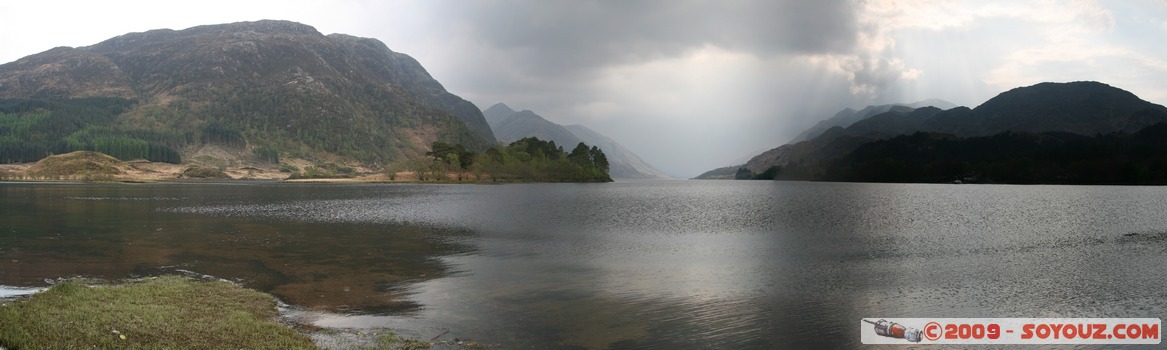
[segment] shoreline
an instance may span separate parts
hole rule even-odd
[[[204,308],[234,314],[246,311],[240,308],[267,310],[255,323],[230,331],[235,334],[209,333],[199,324],[206,324],[201,316],[184,313],[164,316],[166,334],[194,334],[210,339],[201,341],[229,343],[233,340],[277,336],[278,341],[285,342],[298,338],[310,340],[313,348],[366,348],[427,349],[436,345],[472,348],[481,346],[476,343],[457,343],[439,340],[445,333],[427,341],[402,337],[389,328],[335,328],[316,325],[306,315],[317,311],[288,304],[271,294],[244,287],[234,282],[206,275],[194,274],[167,274],[158,276],[117,280],[91,279],[80,277],[55,279],[50,287],[21,287],[0,285],[0,320],[16,318],[11,324],[48,324],[44,327],[17,327],[5,331],[14,339],[0,340],[0,350],[6,346],[29,347],[53,347],[57,344],[103,343],[132,348],[150,348],[173,341],[149,333],[150,325],[127,326],[142,317],[157,317],[158,308],[174,308],[172,300],[192,300],[179,309]],[[102,320],[102,330],[83,332],[72,330],[64,340],[53,338],[74,325],[70,322],[53,321],[55,316],[40,312],[21,314],[22,309],[36,309],[48,306],[59,312]],[[76,294],[98,293],[99,306],[95,306]],[[164,285],[163,289],[143,294],[142,290],[159,284]],[[187,293],[192,288],[199,290],[199,298],[191,299]],[[290,335],[273,332],[272,326],[294,332]],[[54,299],[64,295],[68,303],[63,303]],[[240,305],[240,300],[250,300]],[[270,303],[271,309],[263,305]]]
[[[20,297],[5,299],[0,305],[0,324],[7,325],[0,329],[0,346],[14,348],[73,348],[93,346],[103,348],[209,347],[278,348],[319,348],[308,335],[279,321],[276,299],[268,294],[248,289],[220,279],[201,279],[178,275],[163,276],[113,281],[77,278],[54,281],[48,289]]]
[[[604,182],[544,181],[505,179],[493,179],[487,175],[475,176],[469,173],[447,172],[442,180],[433,179],[421,180],[415,172],[397,172],[391,177],[385,173],[364,171],[348,176],[324,177],[296,177],[294,173],[288,173],[276,168],[262,169],[251,166],[239,167],[227,167],[221,171],[229,177],[217,178],[183,177],[183,171],[190,167],[199,167],[203,165],[195,163],[174,164],[137,161],[128,163],[130,169],[125,170],[123,174],[81,174],[54,176],[50,177],[29,175],[29,170],[35,163],[0,164],[0,183],[21,184],[187,184],[214,183],[241,183],[258,182],[304,184],[485,184],[544,183],[602,183]]]
[[[579,183],[594,182],[613,182],[606,174],[603,178],[571,176],[553,172],[538,172],[517,176],[509,172],[491,173],[461,169],[404,171],[373,166],[313,162],[301,159],[288,159],[277,163],[221,161],[212,162],[194,161],[175,163],[153,162],[141,159],[125,161],[100,153],[91,151],[76,151],[68,153],[49,156],[33,163],[0,164],[0,181],[31,182],[137,183],[151,183],[181,180],[214,181],[264,180],[298,183],[500,183],[563,182]]]

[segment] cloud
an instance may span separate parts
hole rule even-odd
[[[472,38],[489,48],[505,54],[530,74],[547,77],[580,77],[612,65],[629,65],[680,56],[708,45],[763,56],[770,56],[794,53],[829,53],[849,50],[855,44],[856,10],[848,1],[812,1],[720,2],[659,0],[655,1],[612,2],[573,1],[567,2],[459,2],[442,7],[444,14],[458,22],[453,29],[459,31],[458,36]]]
[[[1058,28],[1062,30],[1068,29],[1085,28],[1090,31],[1112,28],[1114,24],[1114,16],[1096,1],[1087,0],[1040,1],[1034,2],[967,0],[960,1],[872,1],[866,3],[863,12],[871,19],[877,19],[884,30],[897,30],[907,28],[918,28],[936,31],[965,29],[985,20],[995,18],[1010,18],[1042,23],[1072,24],[1073,26]]]
[[[1022,85],[1018,81],[1032,79],[1041,61],[1035,49],[1046,48],[1049,55],[1084,46],[1074,43],[1077,38],[1115,30],[1115,15],[1092,1],[1026,2],[940,1],[936,2],[888,1],[823,1],[719,2],[678,1],[529,3],[503,0],[498,2],[439,3],[445,35],[459,41],[442,43],[450,52],[434,56],[438,60],[449,58],[456,68],[449,77],[460,94],[484,106],[500,101],[535,110],[560,122],[597,123],[599,131],[617,134],[622,142],[645,134],[643,130],[665,123],[689,133],[714,133],[746,143],[738,148],[753,148],[776,143],[799,130],[802,122],[827,115],[842,108],[935,97],[938,90],[979,96],[954,96],[959,100],[983,101],[983,95]],[[931,62],[937,42],[906,34],[923,32],[967,34],[977,39],[957,46],[968,53],[958,61]],[[667,154],[671,149],[644,142],[633,149],[647,153]],[[819,85],[806,94],[790,87]],[[745,129],[727,127],[730,121],[752,126]],[[655,121],[633,124],[621,118]],[[614,130],[634,124],[637,131]],[[955,73],[951,62],[963,62]],[[728,111],[726,106],[752,105]],[[721,123],[707,123],[709,117],[717,117]],[[994,28],[1008,28],[1012,31],[993,32]],[[1000,90],[992,92],[985,82]]]
[[[1167,61],[1149,51],[1158,46],[1140,47],[1140,42],[1131,40],[1115,33],[1116,21],[1114,11],[1095,2],[1082,0],[1059,3],[1039,3],[1026,9],[1027,16],[1010,15],[1012,19],[1030,24],[1037,29],[1034,34],[1040,39],[1037,44],[1017,48],[1003,56],[1003,62],[989,71],[984,77],[984,82],[1001,89],[1005,89],[1049,81],[1098,80],[1127,88],[1138,87],[1144,98],[1162,98],[1167,92],[1157,84],[1148,84],[1147,80],[1167,75]]]
[[[1024,2],[979,1],[863,1],[857,17],[858,37],[853,52],[812,55],[806,59],[848,77],[854,94],[868,97],[867,101],[886,100],[905,90],[921,91],[913,85],[936,86],[946,84],[934,80],[925,82],[919,79],[950,79],[954,76],[973,78],[997,91],[1044,81],[1059,81],[1092,79],[1140,86],[1150,72],[1161,76],[1163,61],[1158,45],[1147,45],[1167,36],[1160,34],[1144,35],[1145,40],[1135,40],[1132,33],[1115,33],[1120,28],[1116,9],[1136,12],[1122,14],[1128,28],[1137,17],[1162,17],[1164,6],[1118,6],[1086,0]],[[1121,69],[1132,64],[1144,76]],[[938,51],[944,49],[964,52],[965,57]],[[1150,22],[1151,27],[1159,27],[1159,19]],[[948,44],[943,40],[957,40],[957,45]],[[1152,95],[1162,95],[1155,91],[1147,91]]]
[[[1086,77],[1151,91],[1164,55],[1148,50],[1143,43],[1115,39],[1129,15],[1092,1],[741,1],[707,2],[688,0],[530,2],[511,0],[475,2],[437,0],[414,4],[402,9],[387,4],[372,12],[382,17],[386,27],[368,35],[383,38],[391,48],[416,56],[448,89],[484,107],[499,102],[533,110],[557,122],[585,124],[625,144],[651,162],[679,175],[693,175],[760,148],[777,146],[801,130],[845,107],[862,108],[865,104],[901,102],[937,97],[972,106],[1004,90],[1041,81],[1063,81]],[[405,23],[420,23],[425,30],[406,30]],[[1149,28],[1158,29],[1163,16],[1152,19]]]
[[[914,80],[920,75],[920,70],[906,67],[901,59],[897,58],[867,56],[848,62],[848,70],[851,74],[849,80],[852,84],[852,93],[857,95],[864,94],[874,94],[903,80]]]
[[[844,77],[851,85],[849,91],[869,102],[885,95],[884,91],[904,81],[912,81],[924,72],[894,55],[895,41],[882,25],[882,19],[869,13],[868,3],[845,0],[818,1],[708,2],[694,0],[615,2],[526,2],[505,0],[496,2],[476,2],[438,3],[430,15],[443,17],[445,36],[458,38],[462,51],[443,55],[447,57],[473,57],[479,59],[453,63],[462,66],[455,75],[468,90],[482,92],[480,98],[499,98],[509,96],[567,101],[596,94],[589,88],[605,80],[615,67],[639,67],[646,63],[687,57],[710,47],[753,56],[763,60],[775,59],[822,64],[817,69]],[[781,71],[769,79],[784,79]],[[583,101],[585,105],[603,101]]]
[[[904,61],[881,51],[874,54],[864,53],[849,55],[830,55],[812,56],[805,58],[808,62],[825,67],[846,77],[850,85],[850,92],[854,95],[859,96],[870,103],[884,91],[902,82],[914,80],[922,73],[920,69],[906,67]]]
[[[870,103],[891,98],[894,88],[917,79],[924,72],[921,68],[910,66],[898,55],[896,33],[906,29],[923,29],[938,31],[964,27],[989,14],[1009,12],[999,6],[989,5],[975,11],[969,11],[968,4],[959,2],[914,2],[868,1],[857,4],[856,35],[858,39],[848,51],[808,55],[802,58],[846,77],[850,84],[851,93]]]

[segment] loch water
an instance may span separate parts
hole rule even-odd
[[[147,184],[0,184],[0,291],[46,286],[57,278],[76,276],[116,279],[174,273],[216,276],[276,295],[308,322],[327,327],[352,328],[390,327],[415,338],[465,339],[506,348],[708,348],[747,349],[860,347],[860,318],[956,317],[1164,317],[1167,304],[1167,187],[878,184],[711,180],[707,181],[633,181],[602,184],[433,185],[421,184],[292,184],[257,182]]]

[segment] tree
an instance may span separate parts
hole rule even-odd
[[[0,99],[0,162],[32,162],[54,153],[65,153],[81,150],[97,150],[125,160],[138,159],[176,163],[182,162],[175,148],[181,148],[194,140],[177,131],[164,129],[138,129],[116,124],[119,115],[133,105],[135,101],[116,98],[96,97],[55,100]]]
[[[456,172],[458,181],[465,180],[467,171],[471,172],[476,180],[482,180],[485,172],[494,181],[502,180],[545,181],[611,182],[611,178],[607,175],[608,159],[598,147],[591,147],[583,143],[578,144],[570,155],[564,152],[563,148],[549,141],[544,141],[533,137],[519,140],[504,147],[496,146],[488,149],[483,153],[468,151],[460,145],[435,142],[424,159],[428,161],[428,168],[413,164],[408,168],[418,169],[419,180],[425,181],[431,179],[444,180],[449,172]]]
[[[588,147],[585,143],[581,142],[572,150],[572,152],[566,157],[573,163],[584,167],[593,166],[594,164],[591,158],[591,154]]]
[[[450,145],[440,141],[436,141],[432,143],[431,150],[425,154],[433,157],[437,160],[450,166],[452,171],[459,171],[459,169],[468,169],[475,159],[476,152],[470,151],[460,144]]]
[[[433,158],[426,156],[428,157],[423,157],[413,158],[405,162],[405,166],[404,168],[415,173],[419,181],[426,181],[431,164],[433,164]]]
[[[744,167],[740,168],[739,168],[735,174],[735,179],[740,180],[744,180],[753,179],[754,175],[751,171]]]
[[[774,180],[778,178],[782,171],[782,166],[774,165],[766,169],[764,172],[763,172],[754,176],[753,179],[762,180]]]
[[[456,152],[456,148],[444,142],[438,141],[434,141],[431,146],[431,150],[424,155],[444,160],[448,154]]]
[[[603,151],[598,148],[597,146],[593,146],[590,151],[591,157],[595,166],[601,171],[606,174],[609,173],[610,167],[609,161]]]
[[[490,156],[486,154],[475,154],[474,159],[468,169],[473,176],[475,181],[480,181],[484,172],[488,171],[488,164],[490,161]]]

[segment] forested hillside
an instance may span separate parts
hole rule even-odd
[[[870,143],[862,146],[849,155],[834,162],[820,175],[811,179],[835,181],[890,182],[936,182],[1044,184],[1167,184],[1167,124],[1157,124],[1132,134],[1116,133],[1091,137],[1068,133],[1019,133],[1011,132],[982,137],[960,138],[942,134],[918,133]]]
[[[433,141],[457,143],[481,152],[496,142],[481,113],[471,103],[445,91],[415,60],[390,50],[378,40],[339,35],[324,36],[308,25],[283,21],[259,21],[195,27],[178,31],[165,29],[123,35],[85,48],[60,47],[0,66],[0,98],[5,98],[0,124],[0,162],[27,162],[67,150],[84,149],[97,150],[123,158],[178,161],[212,145],[241,161],[272,160],[288,157],[317,161],[356,162],[373,165],[425,154]]]
[[[113,127],[118,116],[133,106],[134,101],[113,97],[95,97],[54,101],[10,99],[0,100],[0,163],[20,163],[37,161],[49,154],[61,154],[81,150],[98,151],[124,160],[141,159],[162,162],[179,163],[182,159],[177,150],[196,141],[197,135],[201,135],[214,142],[228,142],[239,139],[238,134],[221,135],[210,129],[200,134],[192,132],[165,132],[154,130]]]
[[[959,107],[946,110],[931,107],[892,109],[856,122],[846,127],[836,126],[809,140],[781,146],[756,156],[734,173],[734,179],[802,179],[838,181],[947,182],[965,178],[980,182],[1032,183],[1160,183],[1159,160],[1150,150],[1157,150],[1151,140],[1162,123],[1167,123],[1167,108],[1141,99],[1127,91],[1097,82],[1073,82],[1069,83],[1043,83],[1006,91],[975,108]],[[717,169],[701,176],[728,178],[728,169]]]

